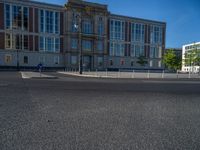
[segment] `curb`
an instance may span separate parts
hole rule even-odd
[[[32,79],[58,79],[58,77],[29,77]]]
[[[101,76],[97,75],[85,75],[81,74],[83,75],[71,73],[61,72],[57,72],[57,73],[65,75],[74,76],[80,77],[91,78],[98,78],[113,79],[143,79],[147,80],[152,79],[167,80],[171,80],[172,79],[177,80],[181,79],[179,80],[200,80],[200,78],[186,78],[182,77],[176,78],[167,78],[157,77],[141,78],[135,77],[131,78],[130,76],[130,78],[122,77],[113,76],[109,76],[101,75],[103,76],[99,75]]]

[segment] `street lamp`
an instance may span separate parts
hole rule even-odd
[[[78,36],[79,40],[78,38],[79,52],[79,74],[82,74],[83,72],[83,57],[82,42],[82,28],[81,30],[82,23],[83,19],[82,21],[82,16],[81,12],[83,12],[82,8],[75,8],[77,9],[77,10],[76,10],[73,8],[72,8],[73,6],[69,3],[65,5],[65,8],[72,10],[72,11],[75,15],[76,16],[72,18],[75,19],[76,19],[74,25],[73,23],[74,28],[78,31]],[[87,14],[88,15],[92,16],[92,14],[90,14],[93,9],[93,8],[87,6],[86,5],[85,10]],[[78,10],[78,12],[80,12],[80,14],[77,14],[77,11]]]
[[[82,20],[81,15],[78,15],[77,13],[76,18],[78,18],[78,24],[75,23],[74,26],[77,30],[78,32],[78,36],[79,34],[78,38],[80,39],[78,39],[79,51],[79,74],[82,74],[83,70],[83,66],[82,53],[82,47],[81,32],[81,28]]]
[[[82,74],[83,72],[83,67],[82,52],[82,44],[81,35],[81,31],[82,17],[80,13],[80,15],[75,13],[77,12],[72,8],[72,6],[68,4],[69,5],[65,5],[65,8],[72,10],[73,13],[77,15],[75,16],[76,17],[72,19],[76,19],[74,24],[74,28],[78,31],[78,38],[79,52],[79,74]],[[78,18],[78,22],[76,21]]]

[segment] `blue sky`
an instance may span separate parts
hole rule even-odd
[[[200,0],[122,0],[124,1],[118,0],[87,0],[87,1],[105,4],[107,4],[110,12],[117,14],[142,18],[163,21],[167,23],[166,47],[171,47],[169,48],[176,47],[174,48],[182,47],[182,45],[194,42],[200,41]],[[66,3],[66,0],[36,0],[38,1],[62,5]]]

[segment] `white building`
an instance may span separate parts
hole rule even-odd
[[[182,51],[182,72],[191,72],[196,73],[200,71],[200,67],[196,65],[195,64],[192,60],[193,59],[188,60],[189,62],[190,63],[185,63],[185,57],[186,59],[185,54],[186,56],[187,52],[191,51],[200,50],[200,42],[195,42],[195,43],[184,45],[183,44]]]

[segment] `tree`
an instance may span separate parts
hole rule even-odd
[[[147,61],[145,56],[139,56],[138,59],[137,63],[141,65],[142,66],[144,66],[149,62]]]
[[[171,70],[176,71],[180,69],[181,69],[181,58],[176,55],[174,51],[175,50],[170,49],[172,50],[169,50],[165,53],[163,58],[163,62],[166,67]]]

